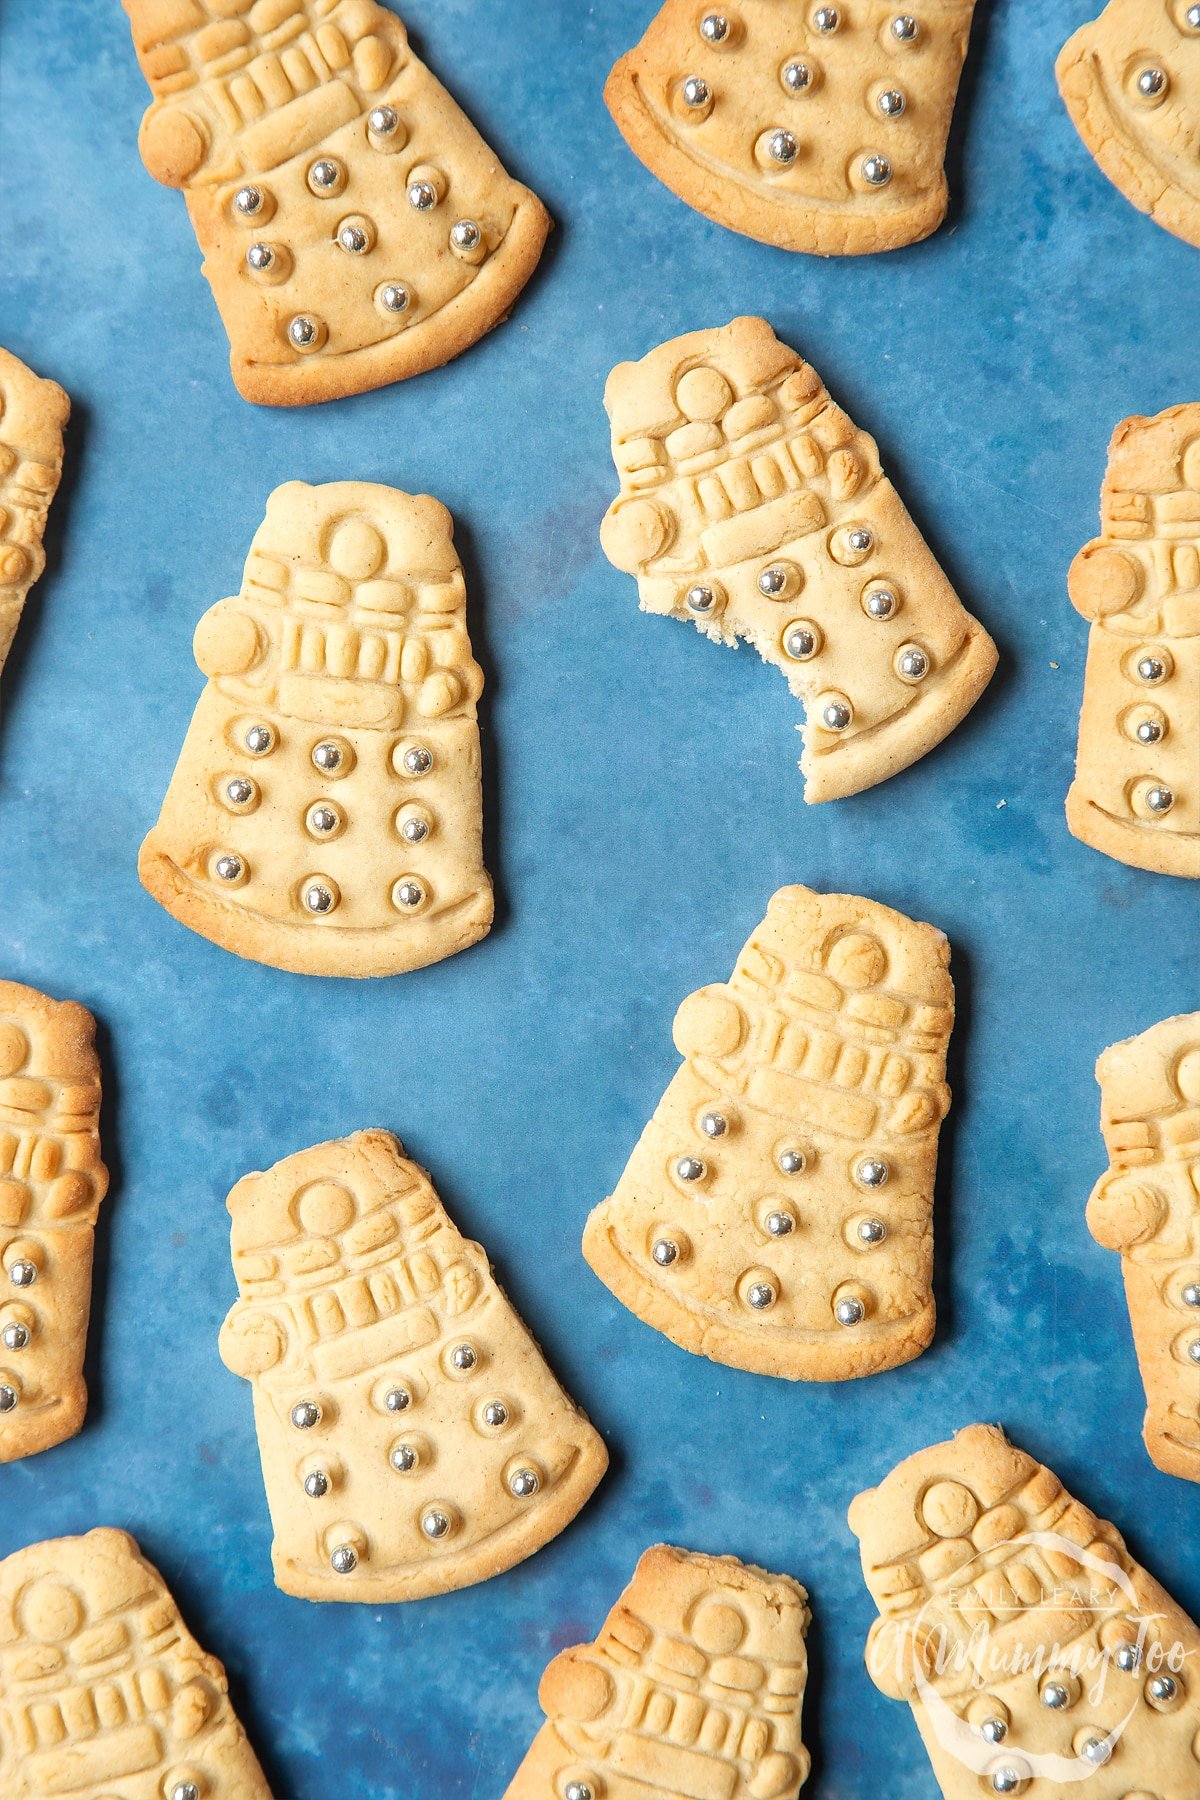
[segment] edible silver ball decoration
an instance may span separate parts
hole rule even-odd
[[[316,767],[326,773],[334,773],[340,769],[344,759],[343,749],[337,744],[329,741],[322,741],[315,746],[310,759]]]
[[[689,1155],[685,1155],[677,1160],[675,1167],[676,1173],[683,1182],[693,1182],[702,1178],[705,1173],[705,1164],[699,1159]]]
[[[782,1210],[773,1210],[765,1216],[764,1224],[768,1233],[776,1238],[788,1235],[795,1229],[795,1220],[791,1214]]]
[[[889,89],[880,93],[877,99],[877,108],[881,115],[887,118],[899,117],[904,112],[906,105],[906,97],[900,89]]]
[[[890,1173],[888,1163],[881,1158],[868,1157],[863,1159],[857,1164],[854,1172],[856,1180],[862,1185],[871,1188],[881,1188],[887,1181]]]
[[[475,1368],[478,1360],[476,1351],[470,1344],[462,1343],[454,1347],[450,1359],[452,1367],[459,1372],[469,1372]]]
[[[5,1348],[10,1351],[17,1352],[29,1346],[31,1335],[28,1327],[21,1323],[15,1322],[6,1326],[0,1338]]]
[[[872,153],[863,159],[861,166],[862,177],[871,186],[880,187],[888,183],[892,175],[892,164],[886,156],[878,153]]]
[[[483,1409],[482,1416],[485,1425],[492,1429],[500,1429],[508,1422],[509,1414],[507,1406],[501,1401],[494,1400],[487,1403]]]
[[[1111,1747],[1105,1738],[1093,1737],[1086,1740],[1080,1749],[1084,1758],[1095,1767],[1105,1766],[1111,1759],[1112,1753]]]
[[[243,806],[247,804],[254,798],[256,790],[253,782],[243,777],[235,777],[228,782],[226,788],[226,797],[229,803],[234,806]]]
[[[421,1516],[421,1529],[426,1536],[435,1541],[445,1538],[451,1530],[451,1520],[448,1514],[438,1508],[430,1508]]]
[[[1159,1704],[1168,1704],[1176,1698],[1178,1691],[1178,1684],[1170,1674],[1158,1674],[1151,1678],[1147,1685],[1146,1691],[1149,1698]]]
[[[410,184],[407,191],[408,202],[413,209],[422,212],[431,210],[436,206],[438,198],[436,188],[428,180],[419,180]]]
[[[37,1268],[32,1262],[22,1259],[13,1263],[9,1270],[9,1278],[11,1283],[18,1288],[25,1288],[33,1285],[37,1278]]]
[[[889,619],[897,611],[898,602],[895,594],[891,589],[879,588],[868,592],[864,604],[868,616],[877,622]]]
[[[222,855],[217,861],[214,867],[215,873],[220,880],[227,882],[235,882],[241,879],[244,866],[241,858],[235,855]]]
[[[856,1298],[850,1297],[838,1302],[834,1308],[836,1321],[844,1327],[852,1327],[860,1324],[865,1316],[865,1308],[862,1302]]]
[[[775,1286],[768,1282],[760,1281],[751,1284],[747,1290],[746,1295],[747,1302],[752,1309],[759,1310],[764,1310],[773,1305],[777,1297]]]
[[[786,90],[792,93],[801,93],[808,89],[812,82],[812,72],[810,66],[799,60],[786,63],[781,73],[781,80]]]
[[[406,842],[413,844],[422,842],[429,835],[429,826],[426,820],[416,817],[411,817],[404,820],[401,826],[401,835]]]
[[[1174,803],[1174,796],[1172,790],[1162,785],[1155,785],[1146,791],[1144,798],[1147,809],[1156,814],[1163,814],[1170,810]]]
[[[1195,1363],[1200,1364],[1200,1338],[1191,1341],[1187,1348],[1187,1353],[1190,1360]]]
[[[1071,1697],[1070,1690],[1066,1685],[1060,1682],[1050,1682],[1043,1687],[1040,1694],[1041,1703],[1045,1707],[1052,1710],[1063,1710],[1069,1706]]]
[[[18,1396],[16,1392],[10,1385],[0,1385],[0,1413],[8,1413],[15,1409],[18,1403]]]
[[[309,882],[303,891],[302,898],[305,908],[314,915],[324,916],[334,909],[335,898],[331,890],[320,882]]]
[[[979,1728],[982,1736],[989,1742],[997,1744],[1003,1742],[1007,1735],[1008,1730],[1007,1721],[997,1716],[991,1716],[984,1720]]]
[[[340,1545],[335,1548],[330,1557],[330,1562],[334,1572],[340,1575],[346,1575],[352,1573],[357,1566],[358,1560],[357,1552],[351,1545]]]
[[[337,241],[341,248],[348,253],[357,255],[365,253],[369,249],[370,241],[367,231],[360,225],[353,223],[345,223],[339,229]]]
[[[924,678],[929,670],[929,659],[925,652],[914,644],[903,648],[897,660],[897,670],[905,680],[918,681]]]
[[[189,1781],[176,1783],[171,1790],[170,1800],[201,1800],[200,1790],[196,1783]]]
[[[1184,1305],[1191,1308],[1200,1308],[1200,1283],[1189,1283],[1183,1287],[1181,1297]]]
[[[254,724],[248,728],[244,740],[247,750],[254,755],[264,755],[274,747],[274,733],[270,727],[260,724]]]
[[[589,1783],[573,1781],[567,1784],[564,1793],[564,1800],[594,1800],[594,1792]]]
[[[530,1468],[523,1468],[514,1472],[509,1481],[509,1489],[515,1498],[522,1499],[533,1497],[539,1491],[541,1484],[538,1474]]]
[[[688,76],[682,84],[682,97],[688,108],[701,109],[707,106],[711,97],[709,85],[701,76]]]
[[[778,1166],[785,1175],[795,1175],[803,1172],[807,1165],[807,1159],[803,1151],[793,1148],[789,1148],[780,1152],[778,1158]]]
[[[274,250],[268,244],[256,242],[249,247],[246,254],[246,262],[250,269],[257,273],[263,273],[269,271],[276,261]]]
[[[398,905],[411,910],[420,906],[425,898],[425,890],[419,881],[410,878],[398,882],[394,889],[394,897]]]
[[[260,189],[252,185],[246,185],[238,190],[234,197],[234,209],[243,217],[249,219],[255,217],[263,208],[263,195]]]
[[[289,322],[288,334],[293,345],[298,348],[306,348],[314,345],[320,332],[318,326],[312,317],[305,315],[298,315]]]
[[[1022,1779],[1018,1771],[1009,1765],[995,1771],[991,1777],[991,1785],[994,1792],[1000,1794],[1012,1794],[1018,1792]]]
[[[292,1406],[290,1413],[292,1427],[301,1430],[314,1428],[321,1418],[321,1410],[318,1404],[310,1400],[303,1400]]]
[[[699,28],[701,37],[710,44],[721,44],[728,38],[730,30],[729,21],[723,14],[711,13],[702,18]]]
[[[850,549],[859,554],[864,554],[872,548],[874,540],[871,531],[864,527],[858,527],[851,530],[848,534],[847,541]]]
[[[1164,92],[1167,84],[1167,76],[1165,71],[1158,67],[1148,67],[1138,74],[1136,83],[1139,93],[1145,98],[1156,98]]]
[[[337,162],[328,158],[322,158],[313,163],[308,172],[308,185],[315,191],[326,192],[338,186],[341,176],[341,171]]]
[[[318,835],[327,835],[335,830],[339,822],[338,814],[329,806],[317,805],[310,809],[308,816],[309,828]]]
[[[711,1139],[719,1138],[727,1133],[728,1123],[724,1115],[716,1111],[707,1111],[700,1118],[700,1128],[703,1134]]]
[[[433,756],[431,751],[424,747],[418,746],[408,749],[403,758],[403,763],[406,773],[415,776],[422,776],[430,772],[433,766]]]
[[[478,225],[473,220],[465,219],[456,222],[451,228],[450,239],[452,246],[458,250],[470,252],[478,248],[482,240],[482,234]]]
[[[767,598],[777,598],[784,594],[789,584],[788,570],[780,565],[770,565],[761,572],[758,578],[758,586],[761,593]]]
[[[656,1264],[661,1267],[670,1267],[678,1258],[678,1245],[671,1239],[659,1239],[654,1242],[651,1254]]]
[[[1185,23],[1189,30],[1200,33],[1200,3],[1189,6],[1185,14]]]
[[[840,24],[840,15],[837,8],[832,6],[822,6],[813,13],[813,26],[819,33],[828,34],[835,32]]]
[[[408,1390],[402,1386],[396,1386],[386,1391],[384,1398],[384,1408],[391,1413],[399,1413],[407,1410],[411,1403],[411,1396]]]
[[[895,17],[891,22],[890,30],[893,38],[902,43],[910,43],[916,40],[920,32],[919,22],[914,16],[905,14]]]
[[[716,604],[716,595],[712,588],[699,584],[690,588],[685,595],[685,606],[692,614],[705,615],[711,612]]]
[[[417,1453],[411,1445],[401,1444],[394,1447],[390,1453],[389,1460],[392,1467],[395,1471],[404,1474],[410,1473],[417,1465]]]
[[[1136,1671],[1140,1666],[1143,1660],[1143,1653],[1140,1647],[1135,1643],[1127,1641],[1120,1644],[1115,1653],[1114,1659],[1118,1668],[1123,1672],[1130,1673]]]
[[[1166,675],[1166,665],[1162,659],[1150,653],[1139,658],[1136,664],[1136,672],[1138,679],[1147,684],[1156,684],[1162,682]]]
[[[839,700],[826,705],[822,712],[822,722],[827,729],[840,732],[848,727],[852,719],[852,711],[848,704]]]
[[[803,661],[810,660],[816,653],[818,646],[816,634],[810,626],[798,625],[789,630],[784,639],[784,647],[787,654],[795,660]]]
[[[788,166],[794,162],[798,154],[799,146],[794,134],[782,127],[770,133],[766,146],[769,158],[783,166]]]
[[[1147,719],[1140,722],[1136,728],[1136,738],[1140,743],[1148,745],[1158,743],[1163,737],[1163,728],[1159,720]]]
[[[410,297],[408,291],[401,283],[388,283],[381,289],[379,297],[384,309],[393,313],[399,313],[405,311],[410,303]]]
[[[860,1221],[857,1230],[857,1235],[860,1241],[867,1245],[876,1245],[883,1242],[889,1233],[885,1222],[877,1218],[868,1218]]]
[[[313,1499],[323,1498],[329,1491],[330,1484],[328,1476],[322,1470],[316,1470],[309,1473],[304,1479],[303,1488],[306,1495]]]
[[[382,137],[393,135],[399,126],[399,116],[392,107],[384,105],[372,109],[368,116],[368,127],[372,134]]]

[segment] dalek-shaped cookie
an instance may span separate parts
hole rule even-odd
[[[88,1403],[83,1367],[91,1299],[94,1231],[109,1177],[100,1155],[98,1120],[101,1090],[92,1016],[76,1002],[58,1002],[17,983],[0,983],[0,1464],[65,1442],[80,1429]]]
[[[617,125],[640,161],[688,204],[729,228],[787,249],[831,255],[877,252],[920,240],[936,229],[945,214],[948,195],[943,159],[976,0],[925,0],[910,13],[888,0],[735,0],[707,7],[692,0],[667,0],[637,47],[616,63],[604,94]]]
[[[404,26],[393,12],[366,0],[125,0],[140,65],[155,95],[138,136],[142,160],[157,181],[183,190],[217,304],[230,337],[233,380],[246,399],[289,406],[355,393],[444,363],[503,319],[537,263],[550,223],[532,192],[511,179],[449,94],[409,48]]]
[[[227,1367],[253,1384],[255,1419],[273,1526],[275,1580],[284,1591],[315,1600],[402,1601],[448,1591],[489,1577],[526,1558],[564,1528],[586,1501],[608,1465],[603,1441],[561,1388],[492,1275],[484,1251],[457,1232],[425,1175],[386,1131],[368,1131],[302,1152],[239,1182],[229,1196],[234,1264],[241,1296],[222,1329],[220,1348]]]
[[[70,410],[69,398],[57,383],[39,378],[16,357],[0,347],[0,671],[4,667],[29,590],[45,568],[43,537],[49,506],[59,486],[63,461],[63,432]]]
[[[932,1207],[939,1125],[949,1105],[944,1062],[955,1006],[943,934],[868,899],[819,894],[798,886],[778,891],[727,982],[703,988],[685,998],[674,1020],[674,1043],[684,1058],[610,1198],[595,1209],[585,1230],[584,1253],[592,1268],[630,1310],[683,1347],[741,1368],[798,1379],[839,1380],[893,1367],[920,1354],[933,1336]]]
[[[1134,867],[1200,878],[1200,402],[1192,402],[1151,417],[1126,418],[1113,433],[1101,495],[1101,535],[1078,552],[1069,571],[1068,588],[1074,607],[1091,622],[1075,778],[1067,798],[1067,823],[1080,840]]]
[[[809,802],[850,795],[904,768],[939,742],[972,706],[993,672],[997,652],[986,632],[964,609],[879,464],[877,446],[832,401],[816,372],[777,338],[763,319],[739,318],[726,327],[683,336],[613,370],[604,392],[621,492],[604,519],[600,536],[610,562],[636,576],[642,609],[691,621],[717,643],[746,639],[783,674],[808,711],[801,763]]]
[[[1101,1121],[1111,1166],[1095,1186],[1087,1206],[1088,1227],[1098,1243],[1121,1254],[1127,1302],[1147,1400],[1144,1437],[1151,1458],[1163,1471],[1200,1482],[1200,1012],[1170,1018],[1102,1052],[1095,1068],[1102,1095]]]
[[[794,1800],[809,1772],[810,1756],[801,1739],[801,1709],[807,1677],[805,1634],[809,1619],[806,1591],[794,1581],[724,1557],[697,1554],[659,1544],[642,1555],[631,1580],[594,1642],[563,1650],[543,1673],[538,1699],[547,1717],[503,1800]]]
[[[463,573],[453,546],[451,517],[438,501],[364,483],[288,484],[274,491],[251,549],[240,594],[211,608],[195,631],[195,657],[207,679],[157,823],[143,844],[138,867],[145,887],[183,923],[238,954],[301,973],[364,976],[414,969],[465,948],[487,932],[493,915],[492,887],[483,865],[479,735],[475,704],[484,683],[467,635]]]
[[[1051,1470],[1009,1443],[996,1427],[976,1425],[911,1456],[851,1504],[848,1521],[860,1544],[864,1578],[880,1614],[869,1632],[866,1661],[873,1679],[885,1696],[910,1703],[942,1792],[950,1800],[1001,1795],[1057,1800],[1093,1793],[1101,1800],[1194,1800],[1200,1781],[1200,1630],[1129,1552],[1119,1532],[1072,1497]]]
[[[6,1800],[184,1800],[271,1800],[266,1780],[230,1704],[225,1670],[191,1637],[162,1578],[123,1531],[98,1528],[85,1536],[53,1540],[21,1549],[0,1562],[0,1789]]]

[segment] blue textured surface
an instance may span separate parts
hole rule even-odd
[[[1195,894],[1186,884],[1131,871],[1073,842],[1063,823],[1087,633],[1064,593],[1068,559],[1095,528],[1107,435],[1120,417],[1197,397],[1200,257],[1127,206],[1089,161],[1055,95],[1052,59],[1089,4],[980,6],[952,142],[952,220],[924,246],[882,258],[824,263],[749,244],[684,209],[625,150],[600,100],[606,71],[650,18],[652,0],[407,0],[413,39],[559,224],[544,264],[508,325],[446,370],[363,398],[287,416],[238,400],[183,203],[144,174],[135,144],[146,95],[116,0],[6,6],[0,24],[0,340],[69,389],[75,405],[49,557],[5,675],[0,752],[0,973],[85,1001],[101,1020],[112,1194],[101,1225],[88,1425],[74,1444],[0,1471],[0,1550],[105,1522],[129,1527],[164,1570],[198,1636],[228,1662],[236,1698],[281,1800],[497,1800],[537,1725],[536,1682],[553,1649],[594,1632],[645,1545],[658,1538],[739,1554],[803,1579],[815,1605],[807,1727],[821,1800],[919,1800],[933,1785],[908,1711],[877,1696],[860,1660],[871,1611],[844,1516],[849,1499],[906,1453],[978,1418],[998,1420],[1129,1536],[1153,1570],[1200,1615],[1200,1489],[1154,1471],[1138,1436],[1143,1406],[1115,1259],[1087,1236],[1083,1201],[1104,1163],[1092,1062],[1103,1045],[1196,1003]],[[291,478],[363,478],[436,494],[452,508],[468,573],[473,637],[490,682],[482,705],[496,930],[479,948],[421,974],[364,984],[299,979],[240,962],[175,925],[138,887],[135,870],[200,686],[189,644],[200,611],[235,586],[269,489]],[[724,975],[773,888],[790,880],[872,895],[947,930],[960,1005],[939,1181],[937,1340],[906,1370],[842,1387],[795,1387],[722,1369],[680,1352],[627,1315],[581,1263],[584,1215],[609,1190],[675,1062],[668,1025],[683,993]],[[480,1238],[563,1379],[609,1439],[614,1467],[596,1498],[560,1540],[511,1575],[443,1600],[389,1609],[305,1605],[276,1592],[248,1392],[218,1361],[216,1330],[234,1294],[223,1197],[237,1176],[307,1144],[372,1123],[398,1130],[466,1230]],[[805,809],[788,692],[751,652],[721,653],[689,629],[638,615],[634,583],[603,562],[596,525],[614,487],[600,390],[613,362],[741,311],[764,312],[882,446],[885,461],[964,596],[1002,645],[1001,672],[967,724],[913,770],[856,799]]]

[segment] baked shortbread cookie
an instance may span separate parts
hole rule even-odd
[[[29,591],[45,567],[43,539],[49,506],[57,490],[63,465],[63,434],[71,404],[63,389],[52,381],[39,378],[14,355],[0,347],[0,672],[4,667]]]
[[[54,1446],[78,1433],[88,1405],[83,1367],[91,1300],[95,1225],[109,1183],[99,1141],[100,1074],[93,1016],[76,1002],[59,1002],[20,984],[0,981],[0,1465]]]
[[[1078,133],[1106,176],[1130,202],[1170,232],[1200,247],[1200,4],[1195,0],[1112,0],[1098,18],[1076,31],[1061,51],[1055,67],[1059,88]]]
[[[23,1548],[0,1562],[0,1653],[5,1674],[0,1699],[0,1789],[9,1800],[271,1800],[266,1780],[230,1703],[224,1667],[190,1635],[160,1574],[141,1554],[133,1539],[120,1530],[96,1529],[83,1536],[57,1539]]]
[[[939,1126],[951,1099],[943,1075],[955,1003],[944,934],[870,900],[792,887],[780,889],[738,959],[730,982],[702,988],[682,1001],[672,1031],[684,1063],[673,1077],[613,1193],[589,1217],[582,1246],[589,1264],[623,1304],[683,1348],[740,1368],[793,1379],[840,1380],[891,1368],[919,1355],[933,1337],[932,1206]]]
[[[275,1539],[272,1554],[277,1586],[304,1599],[377,1602],[419,1599],[482,1581],[523,1561],[561,1531],[587,1501],[608,1466],[604,1442],[554,1378],[532,1337],[494,1280],[484,1249],[460,1236],[423,1172],[390,1133],[373,1130],[307,1150],[240,1181],[229,1196],[234,1264],[241,1296],[223,1326],[219,1350],[228,1368],[252,1382],[255,1418]]]
[[[983,1795],[1020,1795],[1039,1800],[1193,1800],[1200,1789],[1200,1630],[1130,1554],[1117,1530],[1070,1496],[1050,1470],[1014,1446],[995,1427],[976,1425],[903,1461],[879,1486],[856,1497],[848,1517],[860,1544],[864,1577],[880,1613],[868,1637],[867,1666],[883,1694],[910,1702],[945,1800],[974,1800]]]
[[[1163,1471],[1200,1482],[1200,1012],[1170,1018],[1102,1052],[1095,1069],[1102,1093],[1101,1121],[1111,1166],[1097,1183],[1088,1202],[1087,1219],[1092,1236],[1105,1247],[1121,1253],[1127,1301],[1148,1404],[1143,1435],[1152,1460]]]
[[[948,200],[944,156],[975,0],[928,0],[913,14],[884,1],[742,0],[706,7],[693,0],[667,0],[638,45],[616,64],[605,88],[605,100],[623,136],[646,167],[689,205],[715,221],[747,236],[791,250],[850,255],[889,250],[925,237],[942,223]]]
[[[805,1635],[810,1616],[805,1590],[797,1583],[727,1557],[707,1556],[659,1545],[642,1555],[632,1580],[594,1642],[562,1651],[547,1667],[538,1690],[546,1718],[503,1800],[793,1800],[809,1773],[810,1757],[801,1740],[801,1710],[807,1678]]]
[[[1067,797],[1067,823],[1076,837],[1126,864],[1162,873],[1200,878],[1200,401],[1147,417],[1126,418],[1113,433],[1101,495],[1101,534],[1077,553],[1068,576],[1069,598],[1091,625],[1075,779]]]
[[[448,512],[436,499],[351,481],[313,487],[295,481],[275,490],[250,550],[240,595],[218,603],[199,621],[193,651],[208,684],[200,698],[158,820],[140,849],[139,874],[148,891],[182,923],[239,955],[303,974],[379,976],[417,968],[461,950],[485,935],[493,918],[493,893],[482,859],[482,807],[476,702],[484,684],[467,634],[465,588]]]
[[[405,28],[394,13],[367,0],[126,0],[140,66],[155,95],[138,134],[142,160],[156,180],[184,191],[210,284],[230,338],[232,378],[246,399],[272,405],[302,404],[352,394],[419,373],[453,358],[505,318],[538,261],[550,224],[537,196],[511,178],[456,103],[409,48]]]
[[[603,521],[600,540],[611,563],[637,577],[641,608],[690,621],[717,643],[746,639],[782,673],[807,710],[802,761],[807,801],[820,801],[855,793],[910,765],[951,731],[977,699],[996,665],[995,645],[958,599],[879,464],[877,446],[832,401],[816,372],[777,338],[764,319],[738,318],[727,327],[685,335],[613,370],[604,391],[621,491]]]

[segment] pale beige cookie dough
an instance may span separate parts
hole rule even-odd
[[[1200,1482],[1200,1011],[1170,1018],[1103,1051],[1095,1067],[1102,1095],[1101,1121],[1111,1166],[1096,1184],[1088,1203],[1087,1223],[1096,1242],[1121,1253],[1126,1297],[1147,1400],[1144,1437],[1151,1459],[1163,1471]]]
[[[388,1132],[374,1130],[305,1150],[240,1181],[229,1196],[234,1266],[241,1295],[221,1331],[220,1352],[229,1369],[252,1382],[255,1419],[275,1538],[272,1554],[277,1586],[309,1600],[402,1601],[440,1594],[487,1579],[524,1560],[564,1529],[589,1498],[608,1465],[604,1443],[552,1374],[534,1340],[493,1278],[485,1251],[459,1234],[425,1175]]]
[[[685,998],[674,1020],[674,1042],[684,1059],[636,1147],[613,1195],[593,1211],[584,1233],[584,1257],[629,1310],[684,1348],[732,1366],[792,1379],[840,1380],[888,1369],[920,1355],[933,1335],[932,1206],[939,1126],[949,1104],[944,1062],[955,1006],[944,934],[873,901],[793,887],[780,889],[739,957],[730,981],[703,988]]]
[[[910,765],[947,735],[973,705],[996,667],[996,646],[958,599],[881,467],[875,442],[832,401],[818,375],[759,318],[743,317],[721,329],[693,332],[613,369],[604,392],[621,492],[602,521],[601,542],[611,563],[637,577],[641,608],[691,622],[717,643],[746,640],[781,671],[807,710],[801,766],[808,802],[851,795]]]
[[[392,11],[366,0],[125,0],[140,66],[155,95],[138,135],[142,159],[156,180],[184,191],[211,287],[229,336],[233,378],[243,397],[266,405],[297,405],[352,394],[419,373],[453,358],[505,318],[538,262],[550,223],[534,193],[512,180],[454,100],[409,48],[405,27]]]
[[[948,202],[945,151],[975,0],[922,0],[910,11],[881,0],[734,0],[704,6],[695,0],[666,0],[639,44],[616,64],[605,88],[605,100],[621,132],[639,159],[682,200],[711,219],[747,236],[791,250],[834,255],[886,251],[924,238],[941,224]]]
[[[805,1635],[810,1617],[805,1590],[798,1583],[727,1557],[703,1555],[659,1545],[647,1551],[595,1641],[563,1651],[548,1665],[538,1696],[546,1718],[503,1800],[794,1800],[809,1773],[810,1756],[801,1739],[801,1711],[807,1678]]]
[[[976,1425],[910,1457],[850,1505],[849,1522],[860,1543],[864,1577],[880,1615],[868,1634],[867,1667],[883,1694],[910,1702],[944,1800],[1021,1795],[1036,1800],[1194,1800],[1200,1789],[1200,1630],[1129,1552],[1117,1530],[1071,1497],[1051,1471],[1014,1446],[994,1426]]]
[[[94,1236],[100,1204],[108,1188],[108,1172],[101,1158],[98,1121],[101,1092],[94,1019],[81,1004],[57,1001],[17,983],[0,982],[0,1465],[55,1446],[78,1433],[88,1405],[83,1366],[91,1303]]]
[[[266,1780],[230,1703],[224,1667],[190,1635],[160,1575],[123,1531],[101,1528],[82,1535],[35,1544],[0,1560],[0,1793],[12,1800],[271,1800]]]
[[[63,460],[63,434],[70,410],[69,397],[54,381],[39,378],[14,355],[0,347],[0,673],[4,667],[29,591],[45,568],[43,540],[48,511],[61,479]]]
[[[1113,433],[1101,495],[1101,534],[1077,553],[1068,575],[1069,598],[1091,624],[1075,778],[1067,798],[1067,823],[1076,837],[1117,860],[1154,872],[1200,878],[1200,402],[1191,402],[1150,417],[1128,417]]]
[[[214,605],[196,628],[195,657],[207,680],[157,822],[142,846],[138,871],[147,890],[185,925],[242,956],[300,973],[366,977],[416,969],[470,946],[489,931],[494,895],[483,861],[478,698],[484,682],[467,634],[465,585],[447,510],[436,500],[357,481],[311,487],[295,481],[275,490],[253,542],[239,596]]]
[[[1076,31],[1061,51],[1055,67],[1059,88],[1078,133],[1103,172],[1130,202],[1170,232],[1200,247],[1200,3],[1196,0],[1112,0],[1098,18]]]

